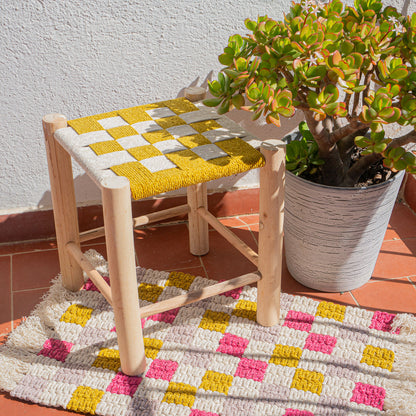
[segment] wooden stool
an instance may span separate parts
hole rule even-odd
[[[271,326],[279,322],[283,215],[284,160],[285,152],[281,142],[272,140],[262,144],[261,153],[249,144],[261,144],[258,140],[233,121],[198,103],[181,98],[68,121],[63,115],[49,114],[43,118],[59,257],[63,286],[76,292],[84,285],[83,270],[113,307],[116,326],[122,371],[129,376],[144,373],[146,365],[141,324],[141,318],[172,309],[255,282],[258,288],[257,322],[265,326]],[[181,215],[187,213],[189,222],[190,250],[193,255],[205,255],[209,250],[208,223],[258,267],[258,271],[207,287],[201,290],[139,308],[133,236],[133,227]],[[260,192],[259,249],[257,254],[208,212],[206,182],[262,166],[260,173]],[[71,155],[101,188],[105,227],[79,233],[71,160]],[[132,219],[131,200],[144,198],[187,186],[187,204]],[[106,240],[111,288],[81,252],[79,243],[103,235]]]

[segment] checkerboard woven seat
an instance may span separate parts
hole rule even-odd
[[[250,145],[258,146],[260,142],[236,123],[199,103],[195,105],[184,98],[178,98],[68,121],[68,127],[55,131],[55,137],[60,143],[100,185],[104,179],[116,175],[129,178],[133,199],[140,199],[180,188],[247,171],[264,165],[264,159],[261,153]]]

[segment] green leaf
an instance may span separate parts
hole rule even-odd
[[[229,100],[225,100],[218,109],[217,113],[221,115],[227,113],[230,109],[230,102]]]
[[[234,62],[237,71],[242,72],[246,71],[247,69],[247,60],[241,57]]]
[[[366,148],[373,143],[372,142],[371,139],[368,138],[364,136],[357,136],[354,141],[356,145],[357,146],[364,149],[365,148]]]
[[[219,105],[222,102],[222,98],[210,98],[212,99],[207,99],[203,101],[203,104],[206,106],[211,107],[215,107]]]
[[[403,79],[407,77],[408,73],[408,70],[404,68],[396,68],[391,72],[389,77],[392,79],[397,80]]]
[[[234,106],[238,109],[240,109],[245,103],[245,102],[244,98],[242,94],[239,94],[232,97],[232,102]]]
[[[380,153],[384,152],[385,148],[386,150],[387,144],[385,143],[381,143],[374,145],[373,150],[376,153]]]
[[[231,56],[225,53],[222,53],[218,58],[219,62],[223,65],[228,66],[232,64],[233,62],[233,56]]]
[[[257,23],[254,21],[247,18],[244,22],[247,29],[251,31],[254,31],[257,27]]]

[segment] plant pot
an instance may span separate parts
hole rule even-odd
[[[288,270],[295,280],[306,286],[317,290],[329,292],[342,292],[354,289],[363,285],[371,278],[403,177],[404,171],[398,172],[394,177],[383,183],[369,187],[355,188],[343,188],[320,185],[300,178],[286,171],[284,236],[286,259]]]

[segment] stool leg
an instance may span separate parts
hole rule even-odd
[[[264,326],[271,326],[277,324],[280,318],[280,302],[283,235],[284,189],[285,163],[285,150],[280,141],[271,140],[262,144],[261,150],[267,163],[260,171],[260,207],[259,230],[259,268],[262,278],[258,283],[257,316],[257,322]]]
[[[65,246],[69,242],[73,242],[79,246],[80,243],[76,203],[74,190],[71,157],[54,138],[54,133],[57,129],[67,127],[67,121],[65,116],[57,114],[48,114],[43,119],[43,125],[46,147],[52,199],[54,214],[55,226],[62,282],[65,288],[74,291],[79,290],[84,283],[83,274],[80,267],[67,251]]]
[[[140,316],[135,261],[130,187],[128,179],[123,177],[116,177],[106,180],[103,185],[102,194],[103,208],[110,281],[121,365],[122,371],[128,376],[137,376],[145,371],[146,364]]]
[[[201,184],[192,185],[187,188],[187,199],[190,210],[188,214],[189,228],[190,252],[194,255],[203,255],[207,254],[209,250],[209,246],[208,223],[198,214],[197,210],[199,207],[203,207],[207,209],[208,204],[207,201],[207,190],[206,183],[199,183]]]

